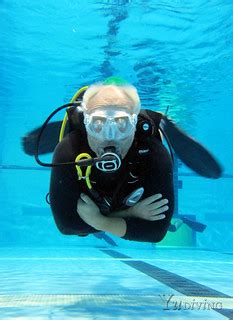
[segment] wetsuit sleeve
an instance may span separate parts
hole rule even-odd
[[[168,204],[169,210],[163,213],[167,216],[164,219],[156,221],[152,221],[136,218],[125,218],[127,225],[127,230],[125,235],[123,238],[125,239],[144,242],[159,242],[163,239],[166,234],[169,227],[173,212],[174,208],[174,198],[173,175],[173,164],[170,155],[167,150],[162,144],[161,142],[156,139],[153,144],[152,149],[152,153],[149,157],[144,174],[144,192],[143,199],[155,194],[161,193],[163,198],[167,198],[169,202]]]
[[[79,198],[81,192],[76,169],[74,166],[60,166],[56,167],[53,167],[51,171],[50,188],[50,203],[55,222],[57,226],[61,233],[68,235],[74,235],[97,232],[96,230],[84,222],[80,217],[77,212],[77,202]],[[74,161],[75,156],[72,156],[71,146],[69,140],[66,136],[57,146],[54,153],[53,162],[63,162]]]

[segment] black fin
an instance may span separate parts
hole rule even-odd
[[[97,233],[93,233],[93,237],[94,236],[99,239],[102,239],[109,244],[113,246],[118,246],[113,239],[103,232],[99,232]]]
[[[193,230],[197,232],[202,232],[206,229],[207,225],[201,223],[196,221],[190,220],[184,217],[180,217],[181,220],[188,226]]]
[[[178,157],[190,168],[194,171],[202,176],[215,179],[221,177],[222,173],[222,169],[220,165],[215,158],[211,155],[209,151],[199,143],[190,137],[179,128],[170,120],[165,116],[164,116],[161,122],[162,128],[170,143]]]
[[[56,122],[52,122],[47,125],[41,137],[40,142],[38,153],[39,154],[44,154],[53,152],[55,148],[59,141],[59,136],[62,123],[62,121],[58,121]],[[30,132],[25,136],[22,139],[22,146],[25,153],[29,155],[34,156],[37,142],[37,138],[40,131],[41,127],[39,127]]]
[[[170,224],[168,230],[168,231],[172,232],[176,232],[177,230],[176,226],[174,224]]]

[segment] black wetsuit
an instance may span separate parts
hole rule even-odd
[[[151,221],[138,218],[124,218],[127,225],[127,230],[124,239],[146,242],[158,242],[162,240],[167,232],[172,216],[174,208],[173,169],[172,161],[169,153],[162,143],[157,137],[149,137],[149,153],[143,156],[138,156],[138,151],[134,143],[123,160],[120,168],[114,173],[104,173],[93,166],[90,178],[93,188],[98,191],[101,196],[105,196],[112,200],[111,211],[127,208],[123,206],[123,199],[133,191],[140,187],[144,187],[144,193],[141,200],[158,193],[161,193],[163,197],[168,199],[169,210],[165,212],[166,218],[156,221]],[[77,202],[82,191],[90,196],[85,180],[79,180],[75,166],[60,166],[52,168],[50,188],[50,198],[51,206],[55,221],[58,228],[63,234],[70,235],[78,235],[94,233],[99,231],[85,223],[80,217],[77,212]],[[90,148],[87,142],[86,134],[79,130],[67,134],[64,138],[57,146],[54,153],[53,162],[62,162],[75,161],[76,156],[85,151],[94,157],[95,155]],[[85,168],[83,170],[85,174]]]

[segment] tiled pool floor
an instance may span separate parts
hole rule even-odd
[[[216,252],[197,250],[163,248],[151,250],[143,250],[115,248],[111,249],[82,247],[72,248],[0,248],[0,275],[1,279],[0,300],[0,319],[31,319],[35,320],[56,319],[156,319],[228,319],[233,318],[233,286],[232,282],[233,274],[233,255]]]

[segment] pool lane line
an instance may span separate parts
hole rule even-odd
[[[21,165],[7,164],[0,164],[0,170],[25,170],[42,171],[50,171],[51,169],[46,167],[28,166]],[[195,177],[199,178],[200,176],[201,175],[192,172],[188,173],[184,172],[179,172],[178,177]],[[231,179],[233,178],[233,174],[229,173],[223,173],[221,177],[222,178],[227,178]]]
[[[197,296],[205,298],[211,297],[220,298],[232,298],[232,297],[219,291],[215,290],[211,288],[171,272],[155,266],[140,260],[136,260],[133,258],[116,251],[117,250],[106,249],[108,250],[100,250],[110,256],[118,259],[122,258],[123,259],[132,259],[130,260],[122,260],[120,261],[126,264],[150,277],[179,292],[187,296]],[[229,318],[229,319],[233,319],[233,309],[211,309],[213,310]]]

